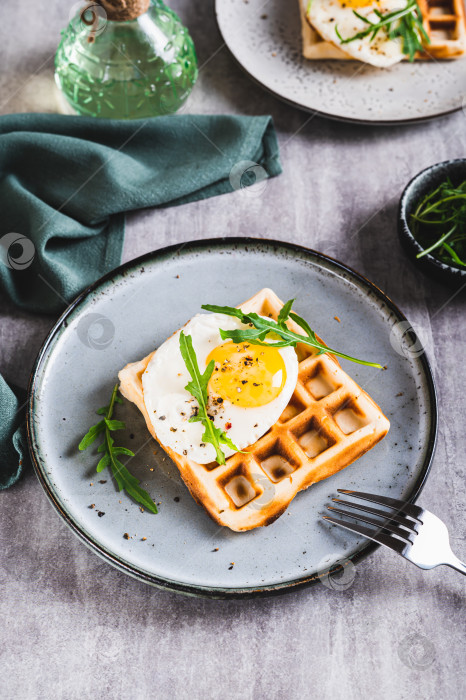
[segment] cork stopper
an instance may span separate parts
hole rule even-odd
[[[148,9],[150,4],[150,0],[98,0],[99,4],[102,6],[106,13],[108,21],[128,21],[133,20],[145,13]]]

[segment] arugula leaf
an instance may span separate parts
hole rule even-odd
[[[216,363],[212,360],[202,375],[200,371],[190,335],[186,335],[181,330],[179,343],[181,354],[187,369],[191,377],[191,381],[184,388],[197,400],[199,407],[198,415],[190,417],[189,422],[202,422],[205,430],[202,438],[203,442],[212,444],[216,453],[216,461],[220,464],[225,464],[225,455],[221,449],[221,443],[238,452],[239,450],[225,433],[215,426],[212,420],[209,418],[207,409],[208,401],[208,396],[207,387]]]
[[[381,369],[381,364],[360,360],[330,348],[319,341],[315,333],[304,319],[290,311],[294,300],[290,300],[282,307],[278,323],[269,318],[264,318],[255,313],[244,313],[239,309],[226,306],[219,306],[206,304],[201,306],[204,310],[236,317],[245,324],[254,326],[254,328],[248,329],[220,330],[221,339],[231,339],[234,343],[248,342],[255,345],[280,348],[290,346],[295,347],[299,343],[305,344],[317,349],[319,354],[329,353],[356,363]],[[285,323],[289,316],[294,321],[305,331],[306,335],[301,335],[290,330]],[[274,342],[264,342],[269,333],[274,333],[283,339],[282,341]]]
[[[108,405],[97,410],[98,415],[105,415],[104,419],[90,428],[79,444],[78,449],[82,451],[88,448],[100,434],[104,432],[104,440],[97,449],[97,453],[104,453],[97,465],[96,471],[100,473],[103,469],[110,467],[118,486],[118,491],[124,490],[137,502],[143,505],[146,509],[155,514],[158,512],[156,505],[145,490],[139,486],[139,482],[117,458],[118,455],[134,456],[133,452],[127,448],[114,446],[114,438],[110,435],[112,431],[120,430],[126,427],[124,422],[112,419],[113,412],[115,403],[123,403],[122,399],[117,395],[118,383],[113,389],[110,401]]]
[[[417,256],[418,259],[430,253],[441,261],[449,265],[462,268],[466,267],[466,180],[456,185],[448,178],[419,201],[415,210],[411,215],[410,227],[414,236],[418,241],[423,249]]]
[[[79,444],[78,449],[83,450],[89,446],[95,441],[99,434],[105,430],[105,421],[101,421],[90,428]]]
[[[277,320],[278,325],[282,325],[282,326],[286,325],[286,321],[289,317],[292,306],[295,300],[296,299],[291,299],[285,303],[279,313]]]
[[[375,39],[380,30],[385,28],[389,39],[394,40],[398,38],[402,40],[403,53],[408,56],[410,62],[414,60],[416,52],[425,52],[425,44],[431,43],[429,37],[424,28],[422,13],[416,0],[408,0],[406,7],[400,10],[396,10],[385,14],[376,9],[374,12],[379,22],[373,22],[353,9],[353,14],[359,19],[369,26],[363,30],[348,38],[343,38],[335,25],[335,32],[341,44],[346,44],[354,41],[363,39],[369,36],[371,41]]]
[[[110,466],[110,458],[108,454],[106,453],[99,461],[97,465],[96,471],[99,473],[105,468],[109,466]]]
[[[124,422],[116,420],[110,420],[106,417],[105,422],[105,423],[108,429],[111,431],[123,429],[126,427]]]

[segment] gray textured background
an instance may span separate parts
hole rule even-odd
[[[276,598],[233,602],[190,599],[152,589],[117,572],[83,547],[52,510],[32,472],[14,488],[0,494],[0,697],[5,698],[142,698],[160,696],[182,698],[324,698],[457,698],[466,692],[464,665],[464,577],[445,567],[426,574],[383,550],[358,565],[354,585],[340,593],[322,586]],[[464,293],[452,298],[451,292],[421,277],[406,260],[396,238],[396,207],[402,187],[421,168],[447,158],[466,156],[466,117],[462,113],[417,127],[377,128],[339,124],[310,117],[270,97],[241,73],[223,45],[214,20],[213,0],[170,2],[192,30],[202,68],[188,111],[272,114],[278,131],[284,174],[269,182],[260,197],[245,197],[238,193],[178,208],[128,216],[124,261],[172,242],[221,235],[249,235],[293,241],[332,254],[364,274],[384,290],[422,332],[436,376],[441,409],[439,443],[432,472],[419,502],[446,520],[457,555],[466,557],[464,517],[466,499],[464,473],[465,349]],[[67,22],[71,2],[18,0],[0,6],[0,111],[55,111],[52,76],[53,56],[61,29]],[[53,319],[30,316],[1,300],[0,371],[10,380],[25,386],[32,363]]]

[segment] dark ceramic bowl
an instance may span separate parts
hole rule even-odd
[[[423,249],[411,232],[409,225],[410,217],[421,199],[449,177],[455,186],[466,180],[466,159],[457,159],[443,162],[429,167],[422,171],[411,180],[405,189],[400,199],[398,219],[398,230],[401,243],[406,252],[414,264],[426,274],[445,284],[458,288],[466,284],[466,267],[464,270],[447,265],[429,253],[421,258],[416,257]]]

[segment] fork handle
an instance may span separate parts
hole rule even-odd
[[[445,562],[446,565],[458,571],[464,575],[466,575],[466,564],[461,561],[452,553],[451,552],[451,556],[448,561]]]

